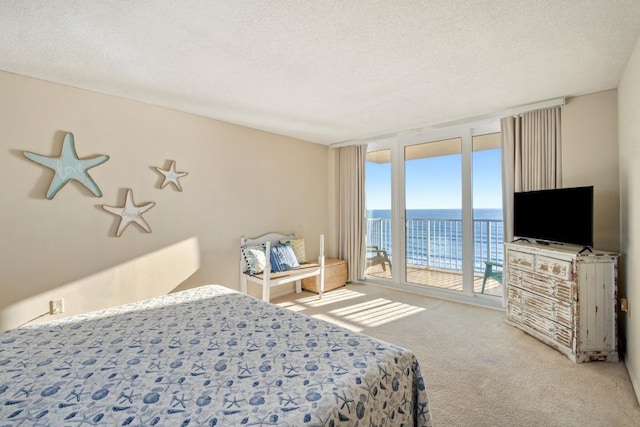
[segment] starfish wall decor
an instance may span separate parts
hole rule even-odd
[[[109,156],[105,155],[101,155],[91,158],[79,159],[75,148],[74,137],[72,133],[67,133],[64,138],[62,150],[60,157],[49,157],[30,152],[24,151],[24,156],[36,163],[44,166],[53,170],[55,174],[46,195],[47,199],[51,200],[63,186],[72,180],[76,180],[91,191],[96,197],[102,197],[102,193],[97,185],[89,175],[88,170],[109,160]]]
[[[127,190],[125,205],[121,207],[102,205],[103,209],[111,213],[121,217],[116,233],[116,237],[120,237],[129,224],[135,223],[147,232],[150,233],[151,229],[149,225],[142,216],[142,214],[154,207],[156,203],[155,202],[151,202],[141,205],[136,205],[133,198],[132,188]]]
[[[187,172],[176,172],[175,167],[175,161],[171,161],[169,170],[164,170],[158,167],[154,167],[157,171],[164,175],[164,180],[161,185],[161,189],[164,189],[170,182],[176,187],[178,191],[182,191],[182,188],[179,182],[179,178],[189,175]]]

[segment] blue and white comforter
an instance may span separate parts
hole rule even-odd
[[[432,425],[424,383],[417,360],[411,352],[367,336],[260,301],[220,286],[210,285],[146,301],[30,327],[0,332],[0,426],[36,425],[49,426],[88,426],[93,425],[130,426],[329,426],[338,425],[371,426]]]

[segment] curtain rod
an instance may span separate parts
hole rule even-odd
[[[432,131],[449,127],[457,126],[492,120],[498,120],[503,117],[520,115],[531,111],[561,106],[566,104],[565,97],[562,97],[514,107],[496,112],[432,125],[428,125],[423,127],[389,133],[372,137],[350,140],[331,144],[329,148],[337,148],[354,145],[359,145],[393,139],[401,139],[428,133]]]

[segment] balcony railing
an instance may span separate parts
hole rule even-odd
[[[458,271],[462,271],[462,221],[454,219],[439,219],[420,218],[406,220],[406,261],[408,265]],[[474,238],[474,257],[473,264],[475,272],[482,273],[485,268],[485,261],[503,262],[503,222],[499,220],[474,220],[473,228]],[[392,257],[391,230],[391,219],[371,218],[367,220],[367,245],[374,245],[385,250],[390,258]]]

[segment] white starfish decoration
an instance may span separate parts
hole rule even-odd
[[[26,151],[23,153],[25,157],[54,171],[55,175],[52,180],[46,195],[47,199],[51,200],[63,186],[71,180],[75,180],[79,182],[91,191],[96,197],[102,197],[102,193],[87,171],[92,168],[101,164],[109,160],[109,156],[101,155],[91,158],[79,159],[75,149],[74,137],[72,133],[67,133],[64,138],[62,150],[60,157],[49,157]]]
[[[164,175],[164,180],[161,185],[161,189],[165,188],[169,183],[174,184],[178,191],[182,191],[182,188],[179,182],[179,178],[189,175],[187,172],[176,172],[175,167],[175,161],[171,161],[171,164],[169,170],[164,170],[158,167],[154,167],[157,171]]]
[[[154,207],[156,203],[155,202],[151,202],[141,205],[135,205],[131,188],[127,190],[125,205],[122,207],[118,207],[102,205],[103,209],[113,214],[120,216],[121,218],[116,234],[116,237],[120,237],[129,224],[135,223],[145,230],[146,232],[150,233],[151,229],[149,225],[142,216],[142,214]]]

